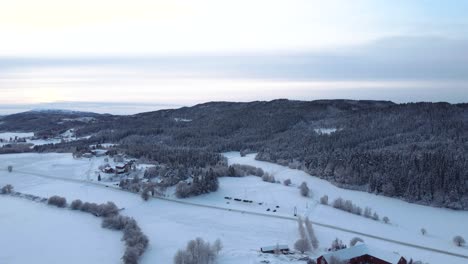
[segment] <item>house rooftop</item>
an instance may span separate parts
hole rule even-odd
[[[329,263],[332,256],[342,261],[365,255],[369,255],[380,259],[393,264],[397,264],[402,257],[398,254],[393,252],[389,252],[379,249],[371,247],[365,244],[360,244],[355,246],[328,253],[322,256]]]

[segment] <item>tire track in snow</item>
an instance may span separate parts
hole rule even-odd
[[[442,254],[465,259],[468,259],[468,255],[461,254],[429,247],[392,239],[357,231],[337,226],[314,221],[310,220],[311,223],[318,226],[326,228],[340,231],[365,237],[387,242],[436,253]],[[297,222],[298,218],[294,217],[278,215],[274,215],[263,213],[227,208],[219,206],[201,204],[164,197],[152,197],[152,198],[180,204],[226,211],[272,218],[296,221]],[[14,170],[15,173],[36,176],[56,180],[82,184],[87,184],[108,190],[112,190],[136,194],[112,185],[108,185],[84,180],[66,178],[35,173],[27,172],[20,170]]]

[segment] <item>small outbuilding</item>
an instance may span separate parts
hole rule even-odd
[[[317,260],[317,264],[331,264],[334,260],[341,261],[345,262],[349,264],[358,264],[362,263],[373,264],[407,264],[407,260],[403,257],[398,254],[393,252],[389,252],[379,249],[371,247],[365,244],[360,244],[353,247],[343,249],[339,250],[320,256]]]
[[[263,253],[270,253],[272,254],[278,252],[282,254],[288,254],[289,252],[290,251],[288,246],[286,245],[273,245],[275,246],[271,246],[261,247],[260,251]]]

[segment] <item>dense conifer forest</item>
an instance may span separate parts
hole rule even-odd
[[[257,159],[273,162],[299,169],[328,180],[340,186],[399,198],[412,202],[458,209],[468,209],[468,104],[428,103],[397,104],[385,101],[320,100],[308,102],[304,101],[276,100],[268,102],[251,102],[247,103],[213,102],[178,109],[157,111],[128,116],[103,115],[83,113],[45,112],[28,112],[3,117],[0,121],[0,131],[32,131],[39,135],[48,136],[60,133],[73,127],[79,136],[93,135],[88,139],[52,145],[36,146],[33,150],[38,152],[53,151],[81,152],[87,149],[90,144],[101,143],[119,143],[113,151],[126,153],[134,157],[165,164],[174,168],[207,168],[227,166],[220,153],[226,151],[240,151],[244,153],[258,153]],[[85,116],[93,119],[79,119]]]

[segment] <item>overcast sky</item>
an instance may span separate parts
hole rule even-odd
[[[214,0],[74,0],[16,0],[0,1],[0,113],[8,113],[35,107],[87,108],[105,104],[108,112],[130,113],[173,106],[187,105],[214,100],[244,101],[283,98],[310,100],[328,98],[372,99],[392,100],[397,102],[430,101],[468,102],[468,1],[450,0],[283,0],[238,0],[234,1]]]

